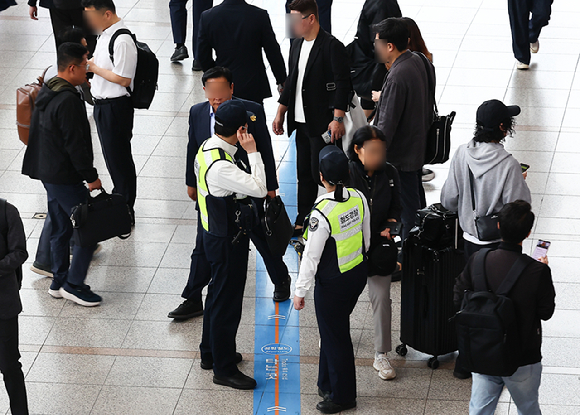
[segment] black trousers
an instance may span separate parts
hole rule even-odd
[[[309,215],[318,195],[318,187],[322,185],[319,172],[319,162],[318,162],[320,150],[327,145],[324,141],[321,135],[317,137],[310,137],[306,125],[298,122],[296,132],[296,144],[297,168],[298,190],[298,211],[296,221],[296,225],[302,225],[306,216]]]
[[[211,270],[211,280],[208,286],[204,313],[202,338],[200,349],[202,360],[214,359],[214,373],[219,376],[232,376],[238,372],[236,361],[236,337],[239,324],[241,319],[243,296],[247,275],[249,240],[247,236],[242,236],[236,244],[232,244],[233,237],[218,237],[203,230],[203,245]]]
[[[72,9],[63,9],[52,7],[49,9],[51,21],[57,50],[61,43],[60,38],[66,30],[72,27],[78,27],[83,29],[88,46],[89,52],[89,56],[92,56],[95,49],[97,37],[87,23],[84,17],[84,8]]]
[[[401,236],[404,242],[415,223],[416,211],[427,206],[426,205],[425,192],[422,183],[422,171],[420,170],[409,172],[399,170],[400,181],[401,185],[401,195],[402,211],[401,218],[403,226]]]
[[[350,330],[350,316],[367,282],[367,263],[363,262],[348,272],[337,275],[325,275],[324,270],[319,270],[315,284],[314,296],[315,308],[321,341],[319,364],[318,386],[322,391],[330,392],[332,401],[339,404],[344,404],[354,401],[357,397],[355,360]]]
[[[198,222],[196,241],[196,245],[191,256],[190,272],[187,284],[182,294],[183,298],[197,302],[202,302],[202,291],[204,287],[208,285],[211,279],[211,268],[204,249],[203,238],[203,228],[198,214]],[[258,225],[250,234],[250,239],[253,242],[264,261],[266,269],[273,284],[276,285],[285,281],[289,275],[287,267],[282,257],[273,256],[270,252],[263,229]]]
[[[530,47],[530,43],[535,43],[538,39],[542,28],[548,25],[551,13],[551,6],[554,0],[508,0],[508,10],[512,34],[512,46],[515,58],[519,61],[523,63],[529,64],[531,56]]]
[[[134,110],[130,97],[120,97],[108,100],[95,100],[94,116],[105,162],[114,186],[113,192],[121,194],[125,197],[127,204],[133,213],[137,187],[136,172],[131,150],[131,143],[134,118]]]
[[[5,385],[10,401],[10,407],[12,415],[29,415],[23,370],[20,362],[19,341],[18,316],[15,317],[4,320],[0,319],[0,372],[2,373]]]
[[[173,35],[174,43],[186,43],[187,16],[187,11],[186,6],[188,0],[170,0],[169,4],[171,24]],[[193,2],[192,8],[193,20],[192,33],[193,31],[192,42],[192,48],[193,56],[196,57],[197,45],[197,40],[199,29],[199,22],[201,14],[213,6],[213,0],[192,0]]]

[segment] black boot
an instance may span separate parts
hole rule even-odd
[[[282,283],[275,285],[275,287],[273,295],[273,300],[276,302],[282,302],[287,300],[291,297],[290,296],[291,277],[289,276],[288,276],[286,281]]]
[[[343,404],[338,404],[330,400],[325,400],[318,403],[316,407],[319,411],[325,414],[334,414],[339,413],[346,410],[356,408],[356,401],[351,402]]]
[[[195,317],[203,315],[203,303],[190,300],[186,300],[179,306],[168,314],[168,318],[172,318],[176,320],[186,320]]]

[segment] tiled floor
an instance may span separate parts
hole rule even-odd
[[[137,229],[128,241],[108,241],[89,269],[88,283],[105,298],[102,307],[87,309],[47,296],[49,281],[26,270],[33,259],[42,224],[32,214],[47,210],[42,185],[19,174],[24,149],[18,140],[14,122],[16,87],[34,80],[56,58],[47,11],[41,8],[39,22],[28,20],[25,1],[0,14],[0,194],[19,207],[29,239],[30,260],[26,265],[22,296],[25,309],[20,320],[22,353],[32,414],[128,414],[150,415],[173,414],[251,414],[253,393],[228,390],[211,384],[211,375],[200,370],[197,350],[201,331],[200,319],[178,324],[166,319],[166,314],[180,302],[180,293],[186,280],[195,231],[194,206],[187,198],[183,181],[187,135],[187,112],[190,106],[204,99],[199,73],[190,73],[191,60],[172,65],[168,58],[173,51],[167,0],[118,0],[118,10],[140,39],[146,41],[161,59],[159,89],[151,110],[136,113],[133,146],[138,172]],[[495,97],[522,106],[515,137],[507,140],[507,146],[520,161],[532,165],[527,180],[533,194],[533,206],[538,218],[531,240],[551,239],[550,259],[557,291],[557,312],[544,327],[544,372],[540,399],[545,415],[580,414],[580,246],[578,210],[580,203],[580,69],[580,3],[574,0],[556,0],[550,26],[543,30],[540,54],[534,55],[530,72],[515,71],[505,0],[399,0],[403,14],[416,19],[435,58],[440,112],[458,111],[453,133],[454,147],[469,140],[478,103]],[[369,299],[364,292],[352,318],[352,333],[357,353],[359,414],[466,414],[471,382],[455,380],[451,374],[453,355],[442,358],[442,367],[434,372],[426,367],[426,356],[411,350],[405,360],[391,353],[399,375],[395,381],[381,382],[371,365],[373,349]],[[300,313],[301,405],[303,414],[315,413],[318,339],[311,299],[306,310]],[[255,294],[255,260],[252,256],[238,346],[246,357],[241,369],[251,374],[253,369]],[[347,44],[352,39],[363,0],[335,0],[333,8],[333,33]],[[280,41],[284,32],[283,1],[253,0],[254,4],[268,9]],[[287,137],[272,137],[281,172],[294,169],[292,160],[282,159],[290,143]],[[429,202],[436,202],[447,172],[447,165],[433,167],[438,177],[426,186]],[[107,189],[112,189],[95,133],[96,165]],[[400,286],[394,283],[394,339],[398,338]],[[517,413],[507,393],[503,395],[497,414]],[[296,185],[281,174],[281,190],[290,201]],[[273,98],[264,103],[271,122],[277,104]],[[8,412],[8,401],[3,389],[0,393],[0,413]],[[282,47],[286,55],[289,41],[283,40]],[[531,252],[531,241],[524,248]]]

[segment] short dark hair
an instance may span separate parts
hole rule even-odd
[[[58,49],[57,56],[57,62],[58,70],[61,72],[65,71],[67,67],[73,64],[75,65],[79,65],[82,63],[84,55],[88,54],[88,49],[79,43],[66,42],[60,45]]]
[[[399,18],[392,17],[384,20],[372,26],[374,32],[378,34],[380,39],[386,40],[388,43],[392,43],[400,52],[407,50],[410,36],[409,30],[406,22]]]
[[[114,0],[82,0],[82,6],[86,8],[88,7],[92,7],[97,10],[101,11],[105,11],[109,10],[114,13],[116,13],[116,7],[113,1]]]
[[[292,10],[300,12],[304,16],[308,16],[312,13],[318,21],[319,14],[318,11],[318,6],[315,0],[293,0],[288,7]]]
[[[211,68],[204,72],[202,76],[202,83],[204,87],[208,79],[225,78],[230,85],[231,86],[233,82],[233,78],[232,73],[228,68],[224,67],[218,66]]]
[[[535,216],[529,203],[523,200],[517,200],[514,202],[508,203],[503,207],[499,213],[500,234],[503,241],[518,244],[526,239],[533,227]]]
[[[492,129],[494,130],[487,129],[481,124],[477,121],[476,124],[474,134],[474,141],[478,142],[483,143],[495,142],[500,143],[504,141],[506,136],[513,136],[515,133],[515,126],[516,124],[515,117],[509,117]],[[503,131],[499,126],[503,124]]]
[[[237,129],[229,128],[231,127],[221,126],[216,123],[215,126],[215,131],[214,129],[215,134],[224,137],[230,137],[237,134]]]
[[[70,27],[63,32],[62,32],[59,39],[61,44],[64,43],[76,43],[81,44],[82,40],[86,38],[83,30],[78,27]]]
[[[353,137],[349,146],[348,152],[348,156],[350,160],[355,161],[359,161],[358,155],[355,151],[355,145],[359,148],[363,146],[366,141],[378,139],[386,143],[386,137],[382,130],[372,125],[368,125],[360,128],[354,133]]]

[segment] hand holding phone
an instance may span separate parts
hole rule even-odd
[[[538,240],[536,247],[532,255],[532,258],[538,261],[542,262],[547,263],[547,253],[551,243],[550,241]],[[546,260],[545,261],[542,259],[546,258]]]
[[[324,141],[326,144],[330,144],[332,140],[332,134],[330,130],[329,130],[321,135]]]

